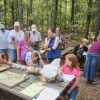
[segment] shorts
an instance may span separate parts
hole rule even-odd
[[[8,49],[1,49],[0,51],[1,55],[7,55],[8,53]]]

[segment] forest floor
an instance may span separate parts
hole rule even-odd
[[[83,76],[83,74],[80,79],[79,90],[76,100],[100,100],[100,83],[98,84],[94,84],[96,85],[92,84],[87,84]],[[0,100],[24,100],[22,99],[10,94],[10,95],[9,97],[9,93],[6,93],[0,89]],[[75,46],[73,45],[80,43],[78,42],[82,39],[82,35],[77,35],[73,37],[70,38],[72,38],[70,43],[70,41],[69,40],[67,47],[71,46]],[[99,74],[97,78],[100,80],[100,71]]]

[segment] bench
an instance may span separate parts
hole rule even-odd
[[[62,57],[66,55],[68,53],[73,51],[74,47],[70,47],[66,48],[66,49],[62,51],[61,56]]]

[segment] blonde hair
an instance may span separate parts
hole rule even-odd
[[[84,42],[86,45],[89,41],[85,38],[84,39],[83,38],[81,42]]]

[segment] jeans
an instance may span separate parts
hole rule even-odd
[[[40,50],[39,45],[38,43],[37,45],[33,45],[35,46],[33,47],[35,51],[38,51],[39,53],[39,48]]]
[[[78,87],[75,87],[71,92],[68,97],[69,100],[75,100],[76,96],[78,92]]]
[[[8,53],[8,49],[1,49],[1,54],[3,55],[7,55]]]
[[[15,49],[10,49],[10,54],[9,52],[10,56],[10,61],[14,63],[16,63],[17,59],[17,50]]]
[[[87,80],[91,80],[91,81],[95,80],[96,76],[97,67],[97,63],[98,63],[100,58],[100,54],[95,53],[91,52],[88,52],[85,65],[84,72],[84,76]]]
[[[75,100],[76,96],[78,92],[78,87],[76,86],[70,93],[68,96],[69,97],[65,99],[71,100]],[[67,90],[71,87],[67,87],[60,95],[61,96],[65,96],[67,92]]]

